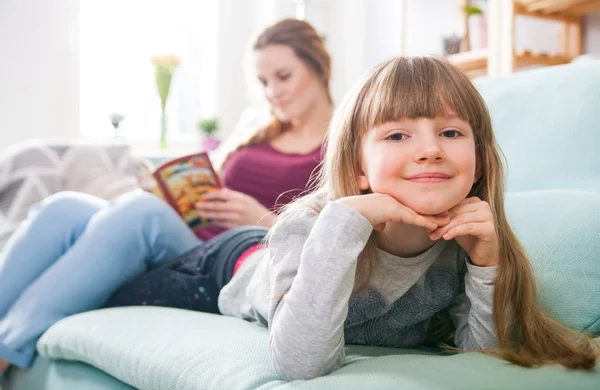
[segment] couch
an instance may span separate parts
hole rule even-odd
[[[587,372],[567,370],[559,366],[527,369],[476,353],[449,354],[433,349],[394,349],[348,345],[345,366],[325,377],[306,381],[284,382],[278,379],[269,362],[266,330],[238,319],[202,313],[160,307],[127,307],[97,310],[65,318],[47,330],[37,344],[39,354],[29,370],[13,369],[2,390],[91,389],[298,389],[330,388],[335,389],[600,389],[600,368]],[[508,161],[506,206],[509,219],[531,258],[539,288],[538,299],[548,312],[564,323],[598,337],[600,328],[600,62],[583,61],[572,64],[527,71],[500,78],[482,78],[475,81],[490,109],[498,139]]]

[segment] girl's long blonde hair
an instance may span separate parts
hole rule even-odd
[[[258,51],[269,45],[285,45],[293,49],[296,56],[306,64],[317,76],[322,81],[330,103],[332,102],[329,84],[331,75],[331,59],[322,39],[312,25],[304,21],[293,19],[283,19],[264,30],[257,38],[252,47],[252,51]],[[220,172],[231,155],[240,149],[247,146],[261,143],[273,139],[291,128],[289,123],[282,121],[271,112],[271,118],[267,125],[255,129],[245,137],[236,142],[228,143],[226,149],[218,151],[222,158],[215,164]]]
[[[474,133],[477,152],[481,160],[482,176],[474,185],[470,194],[488,202],[495,215],[496,230],[499,236],[500,256],[493,300],[493,311],[500,347],[487,353],[526,367],[557,363],[570,368],[591,368],[595,366],[597,354],[589,337],[569,329],[546,315],[536,301],[535,280],[531,266],[523,247],[508,224],[504,208],[504,184],[503,159],[492,129],[491,119],[484,101],[469,79],[446,60],[429,57],[400,57],[388,61],[378,66],[350,92],[335,113],[329,129],[327,152],[321,169],[316,191],[289,205],[284,212],[291,213],[307,206],[319,212],[320,198],[332,200],[361,194],[357,181],[360,171],[359,161],[361,138],[369,129],[387,122],[404,118],[433,118],[439,115],[453,113],[470,124]],[[377,248],[373,235],[361,255],[356,276],[357,290],[367,285],[373,270],[377,265]]]

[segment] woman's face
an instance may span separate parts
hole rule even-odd
[[[314,71],[297,56],[291,47],[284,45],[268,45],[255,51],[255,57],[257,77],[263,88],[265,96],[271,105],[274,113],[282,122],[290,122],[303,116],[312,108],[324,91],[324,85]]]

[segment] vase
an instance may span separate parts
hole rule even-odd
[[[221,142],[218,138],[209,137],[205,137],[202,142],[202,148],[207,152],[217,149]]]
[[[453,36],[442,37],[443,43],[443,51],[444,55],[450,55],[455,54],[460,52],[461,39],[457,36],[455,35],[451,35]]]
[[[167,140],[166,136],[167,130],[167,123],[166,114],[164,108],[162,108],[161,113],[161,127],[160,140],[159,147],[162,151],[163,150],[167,148]]]

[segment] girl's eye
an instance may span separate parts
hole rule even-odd
[[[289,80],[290,74],[286,74],[284,75],[280,75],[279,78],[281,81],[286,81],[288,78]]]
[[[460,136],[461,134],[459,131],[455,130],[445,130],[447,131],[443,131],[442,134],[444,137],[451,138],[456,138]]]
[[[408,137],[404,134],[400,133],[396,133],[387,137],[387,139],[394,141],[402,141],[406,139]]]

